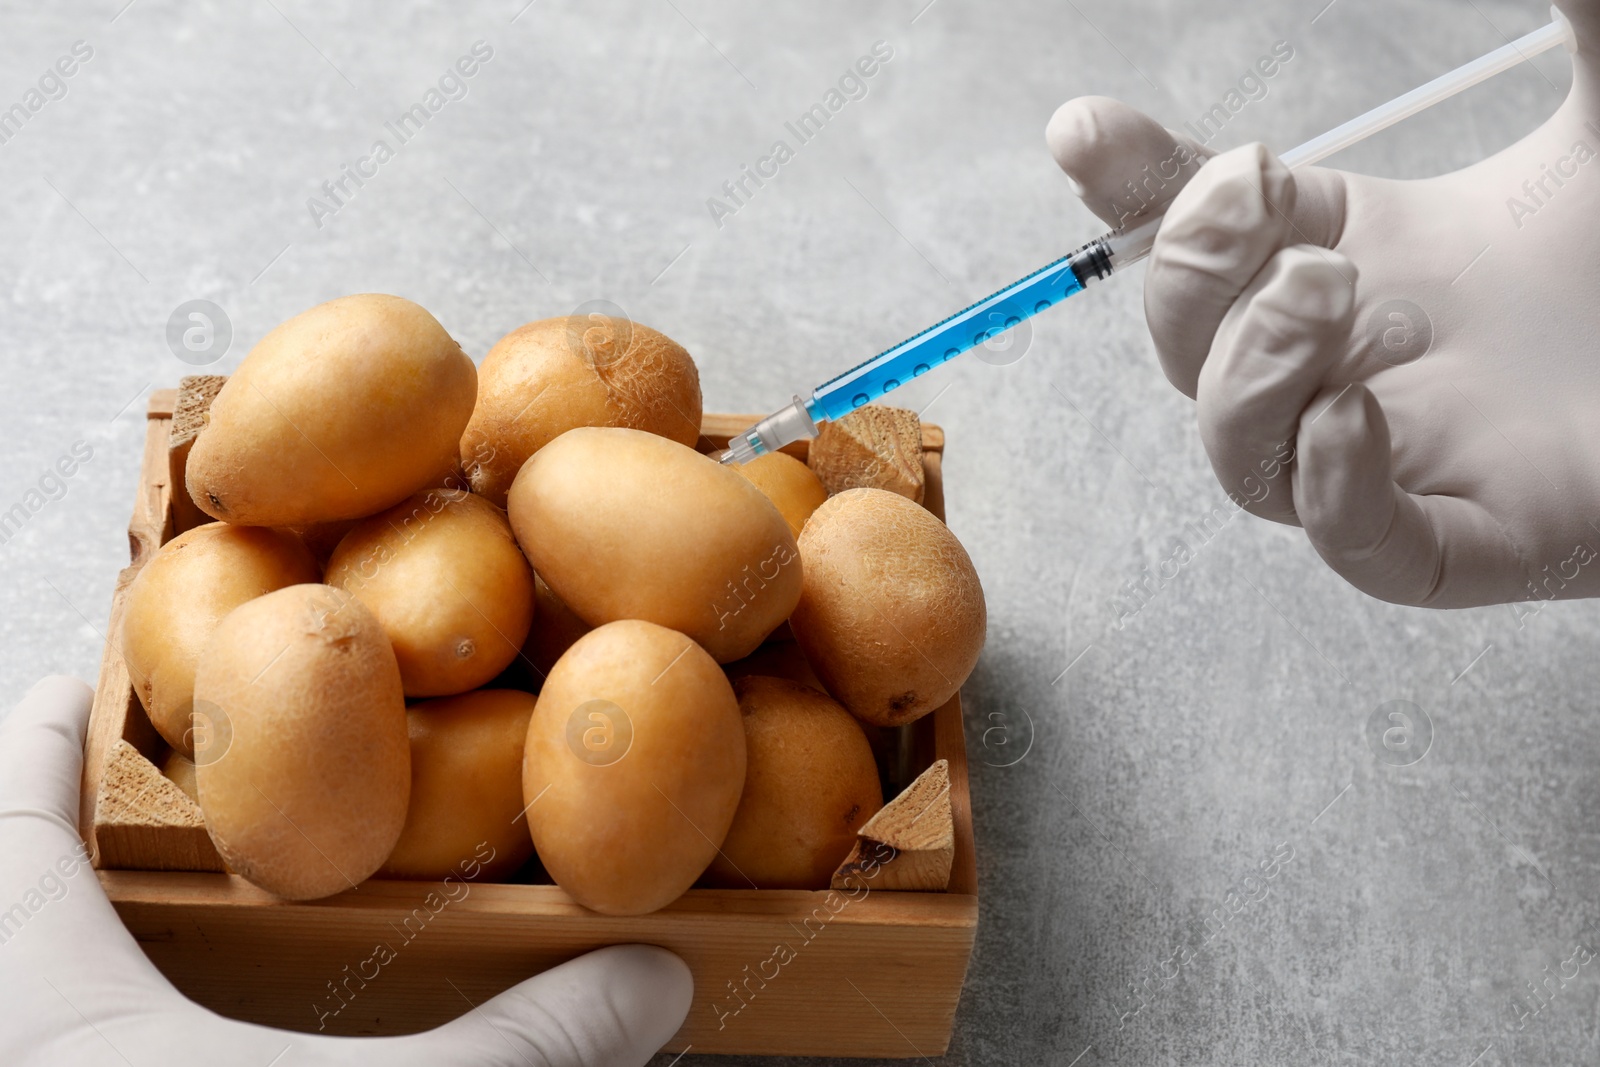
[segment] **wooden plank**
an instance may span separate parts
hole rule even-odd
[[[153,389],[147,402],[147,419],[171,419],[175,411],[178,393],[176,388]]]
[[[938,759],[902,791],[868,820],[858,831],[858,838],[848,856],[829,881],[833,889],[847,889],[867,873],[872,873],[882,889],[942,893],[948,885],[954,854],[954,827],[949,795],[948,761]]]
[[[127,740],[149,757],[155,755],[130,721],[149,726],[132,688],[134,683],[120,650],[126,590],[141,566],[171,536],[169,471],[167,452],[168,429],[175,390],[155,390],[150,399],[140,478],[128,531],[131,564],[120,572],[114,589],[100,673],[97,682],[86,741],[83,779],[80,792],[80,828],[93,860],[98,865],[98,845],[94,819],[97,799],[106,768],[118,741]],[[170,868],[172,864],[151,863],[159,869]],[[138,862],[140,853],[127,858]]]
[[[224,866],[207,833],[199,806],[131,743],[118,740],[102,772],[102,784],[96,799],[95,831],[101,868],[131,867],[193,871],[224,871]]]
[[[908,409],[871,404],[822,425],[819,434],[810,444],[806,462],[831,496],[851,488],[871,487],[896,493],[921,504],[925,493],[925,471],[921,459],[921,428],[917,413]]]
[[[977,897],[978,885],[975,846],[966,749],[959,693],[946,705],[934,713],[934,750],[937,758],[948,760],[949,767],[951,813],[955,836],[955,851],[946,893]]]
[[[942,521],[946,519],[944,494],[942,476],[942,454],[935,452],[925,452],[923,458],[925,480],[924,495],[922,505]]]
[[[439,1024],[466,1011],[461,994],[476,1004],[532,974],[604,944],[655,943],[682,955],[696,976],[695,996],[687,1020],[667,1049],[757,1055],[924,1057],[945,1052],[975,929],[977,899],[965,895],[877,893],[869,885],[852,900],[841,893],[695,889],[656,914],[625,919],[585,911],[555,886],[457,885],[454,900],[427,900],[431,883],[371,882],[326,900],[288,905],[232,876],[100,872],[101,882],[147,954],[187,995],[223,1014],[292,1029],[344,1034],[413,1032]]]

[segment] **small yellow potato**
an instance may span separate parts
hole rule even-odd
[[[535,617],[523,647],[523,655],[537,674],[536,681],[540,684],[559,659],[576,640],[592,628],[568,608],[536,573],[535,578]]]
[[[828,493],[816,474],[804,463],[785,453],[773,451],[733,469],[749,480],[773,502],[788,523],[792,532],[798,537],[807,519],[828,498]]]
[[[574,643],[548,675],[528,730],[521,783],[528,827],[542,862],[557,884],[583,906],[610,915],[645,914],[669,904],[693,884],[712,859],[734,816],[745,779],[746,748],[738,701],[718,665],[687,636],[651,623],[631,620],[602,625]]]
[[[301,527],[373,514],[446,477],[457,467],[459,438],[470,417],[477,389],[474,363],[425,309],[396,296],[368,294],[340,298],[310,309],[274,328],[252,349],[215,398],[186,462],[186,486],[196,505],[210,516],[243,525]]]
[[[292,534],[268,529],[208,523],[173,538],[142,566],[128,589],[119,646],[142,706],[157,731],[176,752],[192,757],[191,714],[196,663],[201,650],[223,617],[240,604],[282,587],[319,581],[319,571],[309,552]]]
[[[354,596],[323,584],[289,586],[245,603],[224,618],[202,652],[195,678],[196,718],[204,713],[212,727],[196,752],[199,801],[211,839],[228,868],[260,887],[288,900],[314,899],[349,889],[376,872],[392,850],[406,821],[411,776],[405,705],[397,662],[377,618]]]
[[[474,490],[502,507],[522,463],[568,429],[584,426],[621,426],[651,432],[692,447],[699,437],[702,409],[698,371],[687,351],[662,333],[629,319],[589,313],[527,323],[498,341],[485,356],[480,369],[476,405],[460,442],[461,464]]]
[[[516,658],[534,615],[534,577],[502,511],[475,494],[447,489],[433,489],[418,493],[390,509],[356,524],[332,553],[324,580],[357,596],[376,615],[393,645],[407,697],[441,696],[464,692],[489,682]]]
[[[464,864],[475,859],[482,865],[473,880],[491,882],[511,876],[533,855],[533,843],[522,821],[522,753],[536,698],[518,690],[484,689],[412,704],[407,710],[411,760],[410,801],[404,829],[379,874],[389,878],[442,880],[448,876],[461,877]]]
[[[775,889],[825,889],[856,841],[856,831],[884,805],[873,751],[859,723],[843,706],[811,687],[781,678],[748,676],[734,682],[748,743],[745,787],[733,823],[706,875],[711,884],[727,887]]]
[[[168,754],[161,767],[162,774],[173,782],[192,800],[198,803],[198,788],[196,774],[196,766],[193,760],[174,750]]]
[[[798,542],[805,566],[802,595],[789,621],[797,641],[829,692],[861,720],[880,726],[897,726],[911,722],[948,701],[975,668],[986,635],[986,608],[979,578],[966,551],[945,525],[923,507],[886,489],[860,488],[837,494],[814,513]]]
[[[523,550],[552,591],[584,621],[595,626],[622,619],[642,619],[688,634],[721,663],[747,656],[789,615],[800,593],[801,571],[795,539],[781,513],[753,484],[709,457],[660,436],[624,428],[572,429],[532,456],[515,479],[508,500],[510,521]]]

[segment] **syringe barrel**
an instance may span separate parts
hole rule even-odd
[[[1107,246],[1112,270],[1119,270],[1147,257],[1151,251],[1165,211],[1129,229],[1113,231],[1099,240]]]
[[[1162,220],[1162,215],[1157,215],[1127,230],[1115,230],[1087,243],[1068,255],[1067,261],[1082,288],[1136,263],[1149,255]]]

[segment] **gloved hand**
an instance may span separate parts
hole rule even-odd
[[[0,727],[0,1062],[9,1065],[248,1065],[252,1067],[369,1063],[398,1067],[644,1064],[679,1027],[691,1002],[692,980],[685,964],[666,950],[642,945],[604,948],[529,979],[442,1027],[408,1037],[351,1038],[293,1033],[226,1019],[185,999],[152,965],[120,921],[84,859],[76,828],[82,751],[92,690],[73,678],[51,677],[36,685]]]
[[[1204,159],[1209,151],[1113,99],[1081,98],[1061,106],[1046,130],[1050,149],[1091,210],[1114,225],[1171,201],[1148,264],[1144,309],[1167,379],[1196,401],[1200,434],[1216,475],[1233,499],[1258,516],[1304,527],[1312,546],[1335,571],[1368,594],[1395,603],[1444,607],[1600,595],[1600,123],[1600,0],[1569,0],[1561,5],[1579,38],[1572,92],[1554,116],[1520,142],[1464,170],[1424,180],[1394,181],[1314,167],[1291,173],[1260,145],[1245,146],[1181,168],[1189,149]],[[1143,204],[1124,184],[1131,180],[1147,191]]]

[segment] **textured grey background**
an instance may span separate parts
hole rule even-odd
[[[336,294],[387,290],[423,303],[477,356],[511,327],[604,297],[683,342],[700,362],[708,410],[762,410],[1100,232],[1049,160],[1040,135],[1056,104],[1084,92],[1120,96],[1175,125],[1198,116],[1280,39],[1297,54],[1215,142],[1287,146],[1539,24],[1541,4],[1434,0],[1185,0],[756,5],[680,0],[588,5],[561,0],[327,5],[300,0],[9,4],[0,20],[0,108],[13,102],[79,38],[95,56],[0,152],[1,510],[22,499],[51,462],[81,439],[95,455],[1,552],[0,692],[8,703],[46,670],[94,677],[139,459],[145,393],[188,372],[164,343],[167,316],[183,300],[207,297],[227,309],[236,335],[224,372],[274,323]],[[980,935],[947,1062],[1161,1063],[1580,1064],[1600,1055],[1600,966],[1587,966],[1519,1029],[1511,1001],[1567,961],[1595,913],[1600,844],[1595,835],[1599,606],[1560,603],[1523,622],[1508,608],[1434,614],[1372,602],[1325,571],[1297,531],[1236,517],[1121,630],[1111,629],[1119,589],[1170,555],[1186,524],[1221,504],[1185,401],[1162,380],[1141,323],[1139,281],[1130,277],[1045,316],[1021,360],[1000,367],[969,356],[901,392],[948,430],[949,521],[975,557],[990,601],[990,643],[967,692],[982,900]],[[1345,154],[1338,163],[1398,177],[1436,173],[1508,144],[1555,108],[1569,76],[1558,54]],[[493,60],[344,208],[318,228],[305,203],[480,38],[494,47]],[[896,55],[842,113],[719,229],[704,203],[881,38]],[[1378,761],[1367,722],[1388,700],[1413,700],[1433,723],[1431,749],[1409,768]],[[1206,944],[1202,921],[1240,887],[1253,898]],[[1243,882],[1281,842],[1293,855],[1270,882]]]

